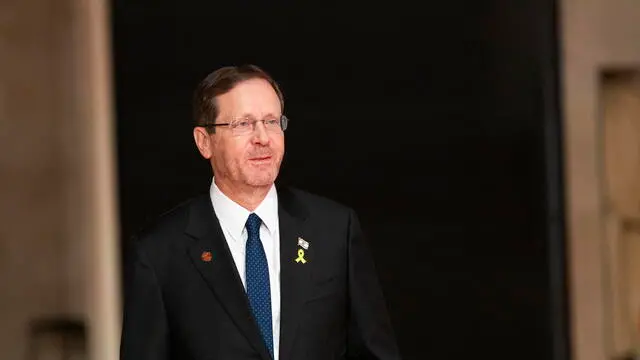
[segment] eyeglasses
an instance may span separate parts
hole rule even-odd
[[[277,133],[286,131],[289,120],[284,114],[278,119],[267,119],[259,120],[252,118],[246,118],[238,119],[228,123],[205,124],[203,126],[208,128],[222,126],[228,126],[233,135],[247,135],[254,132],[258,122],[262,122],[267,131]]]

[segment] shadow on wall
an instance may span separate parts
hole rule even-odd
[[[52,317],[33,320],[28,326],[26,360],[88,360],[87,337],[87,328],[84,320],[64,317]]]

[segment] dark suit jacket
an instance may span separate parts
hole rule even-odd
[[[251,314],[246,295],[210,200],[208,193],[190,200],[162,216],[135,239],[126,270],[126,279],[121,360],[218,360],[271,359]],[[279,207],[281,266],[281,313],[280,360],[379,359],[400,359],[383,296],[372,260],[355,213],[350,209],[334,202],[299,190],[278,189]],[[298,236],[310,243],[304,257],[307,263],[293,261],[298,257]],[[211,260],[202,254],[211,252]]]

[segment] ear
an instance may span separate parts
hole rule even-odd
[[[204,127],[195,127],[193,131],[194,139],[197,147],[201,155],[206,159],[210,159],[213,153],[212,150],[212,143],[211,136]]]

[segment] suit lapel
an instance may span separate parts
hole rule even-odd
[[[294,196],[291,192],[285,190],[278,193],[279,201],[280,245],[281,279],[281,314],[280,337],[280,360],[290,360],[289,356],[296,334],[301,311],[305,301],[306,289],[310,280],[310,267],[295,261],[298,254],[298,237],[303,237],[303,223],[307,215],[306,209],[296,202]]]
[[[204,195],[193,202],[191,209],[186,232],[197,240],[189,248],[189,254],[194,264],[228,314],[253,347],[260,353],[263,359],[271,358],[261,336],[258,328],[252,316],[246,294],[221,228],[215,214],[209,197]]]

